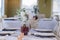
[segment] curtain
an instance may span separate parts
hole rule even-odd
[[[4,14],[4,0],[0,0],[0,19]]]
[[[52,3],[51,5],[52,0],[38,0],[38,4],[40,13],[46,14],[45,15],[48,19],[51,15],[51,10],[52,8],[51,7]]]

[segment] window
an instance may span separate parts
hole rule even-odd
[[[60,15],[60,0],[53,0],[53,15]]]
[[[4,14],[4,0],[0,0],[0,19]]]
[[[0,18],[1,16],[1,0],[0,1]]]
[[[21,5],[22,7],[20,8],[24,8],[30,11],[32,11],[34,6],[37,6],[37,0],[22,0],[22,4]]]
[[[36,0],[22,0],[21,6],[22,10],[24,8],[26,12],[27,14],[28,12],[29,18],[32,18],[35,12],[34,7],[37,9],[38,9],[38,1]],[[22,15],[23,15],[23,14],[22,13]]]
[[[29,7],[30,6],[37,5],[37,0],[22,0],[22,6],[28,6]]]

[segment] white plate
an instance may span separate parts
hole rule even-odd
[[[35,29],[33,30],[40,31],[53,31],[50,29]]]
[[[14,31],[0,31],[0,34],[4,34],[8,33],[13,34],[16,32]]]
[[[55,34],[53,33],[46,33],[34,32],[36,33],[31,33],[35,35],[47,36],[55,36]]]

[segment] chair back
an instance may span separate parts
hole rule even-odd
[[[55,29],[53,28],[57,25],[57,21],[54,19],[50,19],[47,18],[39,20],[38,24],[38,28],[43,29]]]
[[[5,19],[4,18],[3,23],[4,28],[9,28],[7,29],[11,28],[20,29],[21,25],[21,21],[20,21],[16,19]]]

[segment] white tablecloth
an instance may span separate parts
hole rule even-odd
[[[42,38],[33,36],[29,35],[31,36],[26,36],[21,40],[58,40],[55,38]],[[18,40],[17,37],[9,36],[0,36],[0,40]]]
[[[17,40],[17,37],[7,36],[0,36],[0,40]]]
[[[58,40],[55,38],[43,38],[32,36],[26,36],[22,39],[25,40]]]

